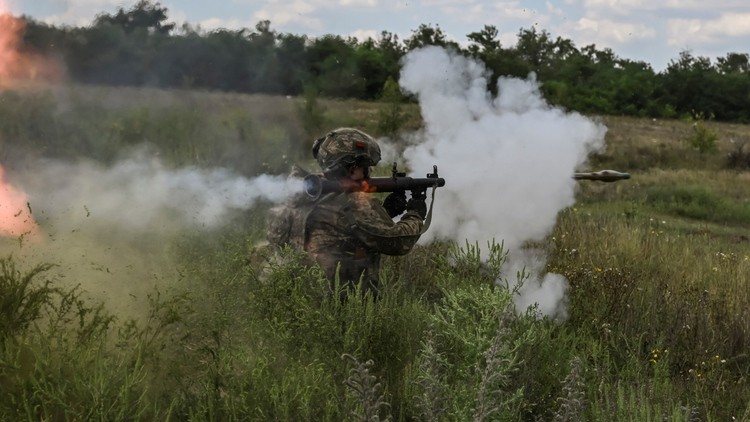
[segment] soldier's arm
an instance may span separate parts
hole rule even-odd
[[[424,223],[418,214],[411,212],[406,212],[398,222],[394,222],[382,206],[379,201],[371,199],[367,194],[353,192],[350,196],[352,210],[353,228],[354,235],[369,248],[388,255],[402,255],[408,253],[416,243],[422,233]]]

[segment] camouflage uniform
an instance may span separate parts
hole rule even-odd
[[[315,200],[298,195],[291,199],[285,206],[275,209],[269,225],[268,239],[271,244],[278,246],[289,245],[296,249],[306,251],[310,259],[310,263],[319,265],[330,280],[336,280],[337,274],[341,283],[352,286],[362,280],[364,289],[377,288],[381,255],[403,255],[409,252],[422,234],[424,225],[422,218],[417,212],[408,211],[395,223],[383,207],[380,201],[363,192],[342,193],[329,193]],[[326,142],[335,133],[338,140],[347,145],[359,145],[359,139],[365,139],[364,155],[371,158],[367,165],[374,165],[379,159],[379,147],[367,134],[351,129],[339,129],[328,135],[321,144],[320,138],[313,148],[313,153],[320,163],[326,177],[335,178],[340,169],[328,164],[342,158],[351,159],[351,153],[336,157],[336,142]],[[346,152],[348,148],[338,148]]]
[[[331,194],[323,198],[308,216],[306,227],[307,240],[305,244],[305,249],[331,280],[335,279],[337,268],[342,283],[358,282],[363,277],[363,287],[369,288],[377,287],[380,262],[380,254],[393,255],[404,255],[410,251],[422,233],[423,222],[420,216],[412,212],[406,212],[398,223],[394,223],[378,200],[369,197],[367,193],[356,192],[341,194]]]

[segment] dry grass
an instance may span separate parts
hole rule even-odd
[[[740,142],[750,138],[750,126],[745,125],[713,122],[705,122],[706,128],[718,135],[717,152],[701,154],[690,147],[687,141],[692,134],[693,122],[681,120],[663,120],[608,116],[599,119],[609,128],[606,138],[606,151],[594,157],[594,162],[604,166],[633,172],[653,168],[692,169],[699,168],[714,170],[725,168],[728,153],[735,151],[737,147],[730,141]]]

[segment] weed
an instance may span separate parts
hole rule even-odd
[[[352,366],[349,377],[344,382],[355,401],[357,410],[350,411],[350,414],[355,420],[368,422],[387,421],[391,420],[391,416],[387,412],[391,406],[384,400],[384,396],[381,392],[382,386],[374,375],[370,374],[370,368],[374,365],[372,360],[361,363],[354,356],[347,354],[343,354],[341,358],[348,361]],[[381,414],[386,415],[381,418]]]
[[[0,309],[2,313],[0,317],[0,343],[18,336],[25,332],[31,324],[43,316],[45,311],[50,305],[53,298],[59,291],[52,286],[52,281],[48,279],[37,283],[37,279],[49,271],[53,266],[49,264],[38,265],[27,273],[23,274],[18,270],[12,257],[0,258]]]

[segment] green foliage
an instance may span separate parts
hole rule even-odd
[[[706,221],[719,222],[742,223],[747,221],[750,216],[750,208],[746,203],[727,200],[718,194],[700,186],[693,186],[653,187],[646,190],[646,203],[663,212]]]
[[[118,12],[115,16],[105,13],[97,16],[94,24],[101,25],[109,24],[121,26],[126,33],[130,33],[138,29],[143,29],[165,34],[169,32],[174,28],[174,24],[163,24],[167,17],[167,9],[163,7],[158,3],[153,3],[149,0],[141,0],[128,11],[126,13],[123,8],[119,8]]]
[[[383,104],[378,113],[378,127],[379,133],[392,139],[396,137],[400,129],[407,119],[402,106],[403,97],[401,93],[400,88],[395,80],[389,78],[385,83],[382,90],[382,94],[380,100]]]
[[[158,3],[142,0],[126,11],[121,7],[114,13],[101,13],[89,27],[55,27],[27,19],[24,49],[61,57],[73,81],[82,83],[135,86],[152,86],[291,95],[305,95],[305,85],[315,85],[323,97],[375,99],[388,80],[398,78],[401,58],[407,51],[428,46],[440,46],[481,60],[488,69],[488,88],[495,93],[497,78],[509,76],[526,78],[532,71],[542,84],[544,93],[552,104],[587,113],[673,118],[694,111],[715,115],[717,120],[744,122],[750,121],[750,77],[747,54],[731,52],[715,61],[682,50],[663,72],[655,72],[649,64],[618,57],[612,50],[591,45],[577,47],[573,40],[558,37],[535,26],[519,29],[516,44],[503,48],[498,39],[498,29],[491,25],[466,35],[468,47],[450,39],[438,25],[422,24],[403,40],[384,30],[377,39],[346,38],[330,34],[312,38],[274,31],[269,20],[259,21],[253,29],[205,31],[187,24],[177,33],[169,21],[167,9]]]
[[[360,72],[360,64],[357,60],[356,49],[356,40],[344,39],[337,35],[325,35],[314,40],[307,49],[308,64],[311,74],[314,78],[314,83],[321,93],[329,97],[340,98],[364,98],[366,83]],[[367,57],[363,55],[359,57]]]
[[[300,117],[305,133],[310,140],[320,135],[325,125],[325,114],[326,108],[318,100],[318,91],[316,87],[312,85],[306,85],[304,91],[304,97],[298,109]]]
[[[0,343],[13,338],[27,330],[31,324],[41,317],[45,309],[49,305],[56,290],[51,286],[52,282],[48,279],[39,284],[36,279],[50,269],[52,265],[39,265],[26,274],[22,274],[16,267],[14,261],[10,258],[1,258],[0,263],[0,320]]]
[[[693,133],[691,137],[687,140],[690,146],[696,150],[701,154],[710,153],[714,153],[718,151],[717,140],[718,142],[718,135],[706,126],[703,114],[697,113],[695,117],[693,117],[694,122],[692,127]],[[709,120],[713,118],[710,116]]]
[[[440,27],[439,25],[432,26],[431,24],[420,24],[418,28],[412,31],[412,35],[404,41],[405,47],[409,50],[417,49],[428,46],[435,46],[448,47],[459,51],[459,47],[456,42],[448,40],[446,35]]]
[[[378,300],[360,292],[343,291],[291,250],[274,255],[260,245],[267,203],[232,219],[220,230],[198,230],[164,243],[164,253],[175,256],[178,278],[170,289],[153,292],[146,310],[135,320],[116,318],[79,288],[69,289],[57,281],[69,279],[68,269],[42,264],[24,272],[6,258],[0,292],[4,339],[0,353],[0,420],[341,420],[368,416],[398,420],[727,420],[747,418],[748,378],[749,244],[744,233],[747,223],[745,175],[712,167],[707,158],[685,153],[688,122],[608,119],[611,152],[594,158],[600,163],[632,163],[639,171],[629,183],[579,185],[577,204],[561,212],[553,233],[542,242],[549,255],[547,269],[568,279],[569,320],[556,322],[512,310],[516,293],[502,272],[507,254],[502,245],[440,242],[418,247],[406,256],[385,258]],[[126,147],[148,141],[170,165],[222,165],[249,174],[285,166],[279,151],[294,153],[304,135],[296,101],[274,97],[248,98],[223,94],[117,90],[117,103],[109,91],[78,87],[67,96],[6,91],[0,104],[4,152],[17,139],[38,142],[37,154],[61,158],[86,157],[109,163]],[[377,104],[326,101],[346,121],[362,121],[374,128]],[[742,135],[747,128],[712,123],[712,131]],[[560,87],[560,102],[576,98],[567,84]],[[133,99],[148,93],[149,105]]]
[[[0,392],[3,398],[0,410],[3,419],[14,420],[26,419],[30,420],[47,419],[61,420],[86,419],[129,420],[147,418],[150,410],[145,398],[146,373],[141,349],[119,351],[108,347],[109,333],[115,319],[99,305],[89,303],[81,289],[52,288],[50,280],[36,281],[53,268],[47,265],[36,266],[25,275],[18,271],[10,257],[2,260],[3,276],[3,308],[9,312],[3,335],[0,356]]]

